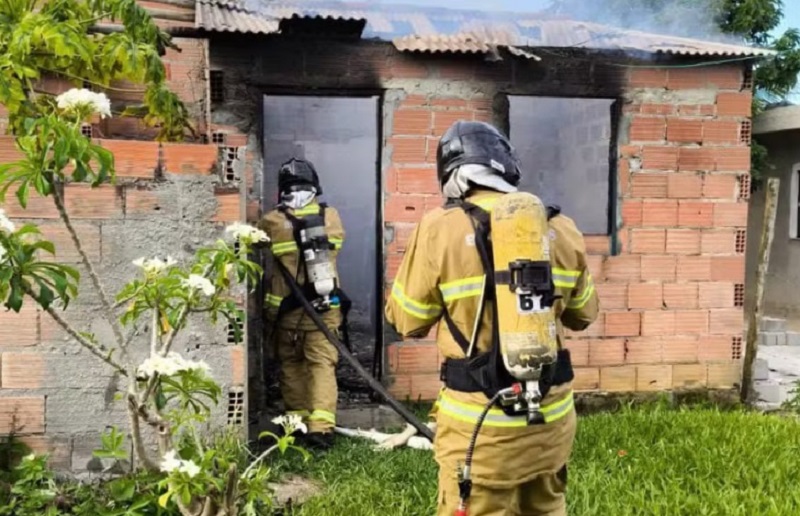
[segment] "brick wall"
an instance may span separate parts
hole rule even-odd
[[[115,153],[117,182],[92,189],[85,185],[67,185],[64,200],[87,253],[96,266],[111,296],[137,273],[131,260],[148,255],[169,255],[186,261],[198,247],[214,241],[227,223],[240,220],[244,210],[239,182],[222,181],[222,168],[233,165],[220,160],[220,145],[184,143],[160,144],[151,140],[153,133],[135,119],[115,117],[92,126],[97,143]],[[113,400],[113,394],[124,387],[124,381],[111,374],[106,366],[77,346],[50,317],[28,301],[20,314],[0,311],[0,435],[16,433],[36,451],[51,453],[51,462],[59,469],[80,472],[93,469],[92,450],[98,446],[100,434],[110,423],[126,427],[125,406]],[[35,222],[56,246],[58,261],[75,265],[82,273],[79,295],[63,316],[81,331],[92,331],[101,342],[113,343],[110,327],[97,316],[100,302],[89,283],[87,274],[52,202],[33,193],[25,211],[17,203],[12,191],[1,206],[17,223]],[[245,348],[232,342],[227,325],[213,326],[194,319],[177,340],[174,349],[187,356],[208,361],[224,393],[240,391],[246,383]],[[171,84],[194,111],[202,115],[206,41],[177,40],[185,52],[167,54],[166,62],[171,68]],[[0,163],[19,159],[12,137],[0,135]],[[131,346],[134,361],[145,357],[149,348],[145,334],[134,339]],[[53,95],[71,87],[69,83],[48,78],[42,82]],[[134,98],[109,90],[115,112]],[[214,418],[225,421],[229,407],[224,394]],[[224,144],[236,145],[242,137],[230,132]],[[0,129],[7,126],[7,112],[0,107]],[[198,114],[195,126],[204,127],[204,118]],[[244,301],[244,290],[234,293]]]

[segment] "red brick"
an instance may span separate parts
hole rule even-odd
[[[583,339],[588,338],[604,338],[605,322],[605,314],[602,312],[598,314],[597,319],[586,329],[582,331],[572,331],[565,328],[564,331],[567,338]]]
[[[735,309],[727,309],[711,310],[710,315],[710,333],[716,335],[741,335],[744,327],[744,316],[743,309],[739,308]]]
[[[24,209],[20,204],[16,195],[17,187],[12,187],[7,193],[3,207],[8,217],[16,218],[37,219],[58,219],[59,215],[54,203],[52,196],[41,197],[31,187],[27,205]]]
[[[427,96],[421,95],[412,94],[406,96],[401,102],[399,106],[398,110],[411,109],[415,109],[431,105]]]
[[[652,256],[644,255],[641,259],[641,279],[644,281],[654,281],[658,280],[667,281],[674,281],[676,274],[676,258],[673,256]]]
[[[471,111],[463,110],[456,110],[452,111],[437,111],[433,113],[433,134],[440,137],[451,125],[460,120],[473,120],[473,115]]]
[[[604,264],[605,256],[595,255],[587,255],[586,258],[587,264],[587,268],[594,278],[601,280],[601,281],[605,279]]]
[[[739,144],[739,133],[740,125],[737,121],[721,120],[705,120],[703,123],[703,137],[702,139],[704,143],[729,144]]]
[[[437,399],[439,393],[442,385],[438,372],[432,374],[427,374],[411,375],[411,388],[409,394],[411,399],[423,401],[431,401]]]
[[[81,184],[73,184],[65,187],[64,197],[67,211],[72,219],[108,219],[122,216],[122,199],[119,191],[116,187],[109,185],[104,185],[94,188]]]
[[[622,281],[626,282],[639,280],[641,273],[641,257],[637,255],[619,255],[606,257],[603,263],[604,278],[608,281]],[[598,278],[601,276],[594,276]]]
[[[435,167],[426,167],[408,168],[402,167],[396,169],[397,191],[403,193],[426,194],[440,194],[440,189]]]
[[[643,147],[643,154],[642,167],[647,170],[676,170],[678,166],[679,149],[675,147]]]
[[[81,258],[68,231],[64,225],[60,223],[49,223],[38,225],[44,238],[55,244],[56,252],[55,256],[42,253],[40,259],[49,261],[54,260],[63,263],[80,263]],[[72,223],[80,239],[82,248],[92,262],[98,262],[101,256],[100,247],[100,229],[98,225],[79,223]]]
[[[733,171],[746,173],[750,171],[751,165],[751,151],[749,147],[730,147],[726,148],[716,148],[714,151],[717,171]]]
[[[247,378],[246,357],[244,345],[235,345],[230,348],[231,374],[231,381],[233,385],[244,386],[246,382]]]
[[[603,340],[592,340],[588,341],[589,355],[589,365],[593,366],[620,365],[624,363],[625,349],[625,341],[622,339],[605,339]]]
[[[570,352],[571,361],[573,366],[578,367],[583,367],[589,365],[589,340],[566,339],[565,346]]]
[[[655,230],[635,229],[631,231],[631,237],[630,248],[632,253],[645,254],[662,254],[665,252],[666,230]]]
[[[642,224],[642,201],[636,201],[624,200],[622,203],[622,223],[624,227],[636,227]]]
[[[714,199],[719,199],[732,201],[736,199],[738,192],[738,186],[736,176],[731,174],[706,174],[704,178],[703,187],[703,197]]]
[[[392,160],[395,164],[418,163],[425,163],[427,159],[427,140],[423,137],[393,137],[389,139],[389,144],[392,149]]]
[[[713,225],[718,228],[729,227],[746,227],[748,216],[748,203],[729,203],[721,202],[719,203],[714,203],[714,208]]]
[[[384,212],[384,217],[387,222],[419,222],[425,210],[425,196],[419,195],[413,195],[397,194],[389,197],[385,203]]]
[[[677,364],[673,366],[672,373],[672,387],[675,389],[689,389],[704,388],[707,384],[707,367],[703,364]]]
[[[34,346],[37,342],[39,337],[39,314],[33,302],[27,299],[19,313],[4,309],[0,311],[0,347]]]
[[[392,132],[393,136],[427,136],[432,134],[432,113],[427,109],[418,109],[414,110],[408,109],[403,110],[399,110],[394,113],[394,118]]]
[[[668,227],[675,227],[678,223],[678,201],[674,200],[644,200],[643,205],[643,226]]]
[[[691,255],[700,253],[701,241],[701,234],[699,230],[687,229],[667,229],[666,252],[670,254],[676,254]]]
[[[642,104],[638,106],[638,112],[642,114],[655,115],[671,115],[677,112],[676,106],[672,104]]]
[[[711,258],[704,256],[678,256],[677,277],[678,281],[707,281],[711,279]]]
[[[398,349],[397,368],[397,372],[401,374],[413,374],[411,375],[430,373],[434,373],[439,370],[438,349],[435,343],[409,343],[402,344]]]
[[[637,367],[637,391],[643,392],[654,391],[660,391],[670,389],[672,385],[672,366],[666,365],[641,365]]]
[[[631,123],[630,134],[630,141],[635,142],[639,141],[644,142],[659,142],[665,140],[666,123],[665,119],[661,117],[634,117]]]
[[[627,145],[619,145],[619,158],[630,158],[641,157],[642,151],[642,147],[639,145]]]
[[[667,175],[661,174],[635,173],[631,175],[631,196],[635,198],[663,198],[667,197],[668,189],[668,182]]]
[[[600,372],[599,368],[576,367],[575,372],[574,370],[575,377],[573,381],[573,389],[578,392],[595,391],[599,389],[600,383]]]
[[[246,221],[251,224],[256,224],[260,220],[262,216],[261,211],[261,206],[260,201],[256,200],[254,201],[248,201],[246,207]]]
[[[584,240],[587,253],[595,255],[604,255],[609,254],[610,248],[610,240],[608,236],[602,235],[585,235]]]
[[[695,173],[679,173],[668,175],[668,197],[673,198],[698,198],[702,196],[702,185],[703,181],[702,176]]]
[[[403,256],[404,255],[398,254],[394,255],[387,255],[385,263],[385,277],[387,284],[391,284],[396,276],[398,270],[402,262]]]
[[[630,71],[629,84],[631,88],[665,88],[667,84],[667,69],[635,68]]]
[[[214,215],[211,221],[220,222],[225,222],[227,223],[241,220],[240,209],[241,196],[239,192],[215,192],[215,199],[217,202],[217,207]],[[143,209],[146,207],[146,202],[137,205]]]
[[[710,171],[715,169],[715,153],[712,149],[701,147],[684,147],[680,149],[679,165],[678,168],[682,171]]]
[[[654,364],[661,363],[663,358],[663,341],[659,338],[651,338],[642,337],[638,338],[631,338],[626,340],[625,364]]]
[[[698,361],[698,346],[699,338],[696,336],[684,336],[676,335],[664,339],[663,350],[663,361],[667,363],[691,363]]]
[[[628,302],[627,307],[631,309],[661,309],[663,304],[663,288],[661,283],[631,283],[628,287]],[[604,309],[606,308],[605,299],[600,297]]]
[[[638,336],[641,332],[641,322],[640,324],[641,314],[638,312],[607,312],[605,319],[605,335],[609,337],[617,337]],[[590,357],[591,359],[591,350]]]
[[[411,390],[411,375],[391,375],[388,388],[390,394],[397,399],[404,399],[410,396]]]
[[[702,308],[734,308],[734,284],[723,282],[703,282],[699,284],[699,306]]]
[[[0,163],[7,163],[20,160],[24,158],[24,154],[17,149],[14,137],[0,135]]]
[[[703,121],[699,119],[669,118],[667,121],[667,140],[671,142],[690,143],[701,143],[703,140]]]
[[[736,234],[735,230],[703,230],[701,237],[701,250],[702,254],[731,254],[735,253],[735,246]]]
[[[714,281],[727,281],[735,283],[744,283],[745,279],[745,256],[738,256],[722,257],[720,256],[711,258],[711,279]]]
[[[180,144],[178,143],[165,143],[163,146],[164,165],[166,172],[174,174],[199,175],[210,175],[216,171],[219,157],[219,148],[215,145]]]
[[[690,309],[698,307],[698,283],[663,283],[664,301],[664,307],[670,309]]]
[[[707,80],[706,70],[702,68],[671,68],[669,71],[667,88],[672,90],[691,89],[702,89],[706,88]]]
[[[600,390],[610,392],[633,392],[636,388],[636,366],[623,366],[619,367],[604,367],[600,369]]]
[[[45,428],[44,414],[45,410],[45,400],[44,396],[27,396],[23,397],[0,397],[0,434],[9,434],[22,435],[39,434],[44,432]]]
[[[703,362],[710,361],[731,360],[732,354],[732,336],[703,336],[699,341],[698,348],[698,359]]]
[[[404,253],[411,235],[417,224],[409,223],[395,223],[392,227],[394,234],[394,238],[390,245],[394,247],[394,252],[400,253]]]
[[[705,69],[707,75],[709,87],[716,87],[717,89],[738,90],[742,88],[743,84],[743,71],[741,66],[736,64],[710,67]]]
[[[713,226],[714,208],[714,203],[687,201],[678,201],[678,226],[684,228],[705,228]]]
[[[37,389],[42,387],[47,374],[45,368],[44,356],[39,353],[19,353],[7,352],[2,354],[0,361],[1,368],[0,377],[0,386],[4,389]]]
[[[717,95],[717,112],[718,116],[748,117],[752,115],[752,93],[748,91],[742,92],[722,92]]]
[[[55,470],[66,471],[70,470],[71,464],[72,446],[68,437],[52,437],[41,435],[32,435],[19,438],[19,441],[26,445],[32,452],[40,456],[47,456],[47,464]]]
[[[145,187],[130,186],[126,188],[125,198],[126,210],[126,217],[131,218],[137,218],[143,216],[151,216],[158,215],[163,206],[155,190],[150,190]],[[238,215],[238,205],[234,206],[229,207],[231,211],[227,216],[232,217]],[[233,198],[233,193],[228,196]],[[238,220],[235,218],[227,220]]]
[[[655,310],[653,311],[647,311],[642,314],[642,325],[641,332],[642,336],[670,336],[675,334],[676,322],[676,315],[674,311]]]
[[[708,333],[709,321],[709,314],[707,310],[685,310],[676,312],[676,322],[675,333],[682,335],[698,335]]]
[[[686,104],[677,106],[677,113],[682,116],[716,116],[716,105],[712,104],[708,105],[704,104]]]
[[[154,178],[154,174],[159,162],[159,143],[151,141],[119,140],[99,140],[100,145],[114,154],[116,176],[150,179]]]
[[[624,309],[628,307],[627,302],[627,286],[623,284],[605,283],[596,283],[595,287],[597,291],[598,296],[601,300],[603,309]]]
[[[709,388],[730,389],[728,388],[738,387],[741,381],[741,371],[742,367],[739,362],[726,362],[722,363],[707,364],[708,381],[707,385]]]

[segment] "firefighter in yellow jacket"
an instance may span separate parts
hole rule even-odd
[[[322,191],[317,173],[309,161],[293,159],[281,165],[278,176],[280,203],[262,219],[258,226],[270,236],[272,253],[295,278],[305,295],[331,330],[338,331],[343,323],[342,310],[350,304],[339,287],[336,265],[336,257],[343,244],[345,233],[339,214],[335,209],[317,201]],[[304,311],[298,300],[294,298],[282,275],[276,271],[268,281],[266,299],[267,319],[273,326],[273,336],[280,365],[279,382],[287,413],[301,415],[307,424],[309,433],[305,438],[308,447],[326,449],[332,445],[338,392],[335,371],[339,353]]]
[[[440,140],[437,158],[438,176],[447,205],[425,215],[411,237],[385,310],[388,321],[403,337],[421,337],[438,324],[437,344],[444,359],[441,375],[444,384],[431,416],[436,420],[435,456],[439,467],[439,515],[464,514],[459,489],[463,463],[473,430],[491,394],[509,380],[496,359],[499,347],[492,290],[486,287],[486,265],[478,244],[490,242],[486,215],[504,194],[517,191],[521,172],[516,154],[506,137],[485,122],[456,122]],[[557,359],[542,376],[540,410],[542,422],[533,425],[525,415],[511,415],[496,405],[490,409],[479,432],[470,473],[469,516],[512,514],[529,515],[566,515],[567,464],[577,427],[572,390],[573,373],[568,350],[562,348],[564,327],[581,332],[597,318],[599,303],[587,265],[583,237],[571,219],[559,213],[558,207],[546,208],[549,228],[550,284],[557,297],[553,305],[558,346]],[[478,352],[465,359],[472,343]]]

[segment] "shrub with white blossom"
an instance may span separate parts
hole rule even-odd
[[[158,51],[172,43],[134,0],[46,0],[39,2],[10,0],[0,3],[0,102],[9,112],[9,127],[21,159],[0,165],[0,207],[12,194],[23,209],[32,194],[53,201],[101,303],[99,315],[111,325],[113,337],[106,340],[97,335],[80,331],[62,315],[77,295],[80,276],[76,269],[53,261],[56,250],[34,224],[14,224],[0,208],[0,304],[18,313],[26,303],[36,303],[76,342],[127,382],[124,392],[117,393],[127,409],[129,426],[124,434],[114,427],[103,435],[97,457],[130,463],[161,477],[156,487],[126,484],[119,499],[136,507],[130,514],[144,514],[142,507],[158,505],[186,516],[260,514],[270,503],[264,459],[273,448],[284,452],[293,446],[293,436],[275,436],[275,446],[246,465],[228,453],[209,447],[209,438],[202,433],[222,392],[208,364],[181,356],[171,348],[191,318],[206,318],[212,324],[233,322],[240,341],[242,312],[229,292],[234,285],[258,282],[263,270],[249,259],[254,246],[268,242],[266,233],[241,222],[230,226],[221,239],[199,250],[191,259],[179,261],[169,256],[146,256],[134,261],[129,270],[135,277],[112,300],[73,225],[63,198],[63,186],[68,183],[87,183],[93,187],[114,181],[114,155],[80,132],[84,122],[113,116],[112,104],[106,94],[90,90],[84,84],[113,90],[112,82],[122,79],[145,84],[144,104],[127,108],[124,113],[140,115],[145,123],[159,129],[159,140],[179,140],[190,127],[187,109],[165,85],[166,73]],[[43,70],[81,86],[52,97],[36,87]],[[113,18],[125,25],[125,31],[104,35],[88,30],[97,20]],[[134,346],[145,345],[134,337],[147,327],[147,358],[139,364],[132,360]],[[145,439],[145,425],[157,437],[158,453],[154,454]],[[20,467],[38,471],[43,467],[39,460],[26,459]],[[132,501],[136,492],[158,492],[157,498]],[[160,507],[151,507],[145,514],[163,513]]]

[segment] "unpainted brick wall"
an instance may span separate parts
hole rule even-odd
[[[219,237],[223,225],[240,220],[244,210],[238,182],[224,184],[220,179],[220,146],[185,143],[157,143],[151,139],[153,132],[134,119],[116,117],[93,125],[96,142],[114,153],[118,182],[93,189],[85,185],[68,185],[64,190],[65,204],[88,257],[94,263],[112,296],[136,273],[131,261],[141,256],[170,254],[180,260],[188,260],[195,250]],[[20,314],[0,311],[0,435],[14,433],[39,453],[50,453],[54,467],[80,472],[96,467],[91,454],[107,424],[127,425],[123,404],[112,398],[125,382],[110,373],[107,367],[75,344],[51,318],[28,300]],[[63,316],[82,331],[93,331],[102,342],[113,342],[110,328],[96,315],[102,310],[75,248],[51,200],[32,193],[27,210],[18,205],[12,189],[2,207],[16,223],[33,222],[39,225],[45,237],[55,243],[57,261],[75,266],[81,271],[80,294]],[[193,319],[184,333],[177,339],[174,349],[184,355],[207,361],[226,392],[245,387],[245,347],[231,343],[227,326],[214,327]],[[167,65],[172,67],[170,84],[191,107],[201,107],[204,100],[204,40],[179,40],[183,54],[167,54]],[[11,136],[0,136],[0,164],[20,158]],[[145,332],[130,344],[135,359],[143,359],[148,349]],[[42,81],[48,91],[56,95],[74,85],[49,78]],[[224,396],[214,418],[224,422],[229,407]],[[7,111],[0,105],[0,130],[7,127]],[[127,100],[111,90],[115,110]],[[244,305],[244,290],[234,294]],[[239,143],[232,133],[227,143]],[[203,127],[203,117],[197,118],[196,125]],[[96,139],[111,134],[118,139]]]

